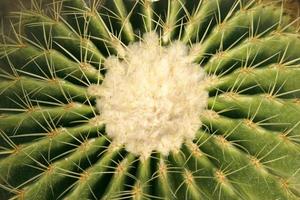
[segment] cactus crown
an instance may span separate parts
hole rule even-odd
[[[277,6],[250,0],[56,0],[43,11],[38,3],[32,0],[32,9],[26,9],[16,15],[17,23],[12,22],[11,34],[1,34],[0,58],[0,199],[99,199],[103,200],[136,199],[152,199],[263,200],[271,199],[296,200],[300,198],[300,139],[300,81],[300,37],[294,22]]]
[[[145,158],[149,157],[154,150],[167,156],[171,150],[178,152],[184,140],[192,141],[195,137],[197,130],[201,127],[200,115],[207,104],[207,92],[204,86],[204,74],[203,69],[196,64],[192,64],[192,59],[188,52],[187,47],[179,41],[173,43],[167,48],[160,46],[158,37],[156,33],[146,33],[144,37],[143,41],[131,44],[126,48],[126,53],[121,61],[115,56],[108,57],[104,64],[107,69],[104,80],[101,85],[97,86],[92,85],[90,89],[91,93],[98,94],[97,107],[104,122],[106,127],[106,132],[116,146],[125,145],[126,150],[137,155],[141,155]]]

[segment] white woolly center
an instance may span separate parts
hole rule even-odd
[[[160,46],[157,34],[153,33],[146,33],[142,41],[134,43],[128,46],[124,57],[122,60],[112,56],[108,58],[105,64],[108,70],[102,84],[98,86],[90,86],[90,92],[98,96],[97,105],[101,118],[106,125],[106,132],[115,145],[124,145],[127,150],[137,155],[148,157],[152,151],[156,151],[166,155],[171,151],[179,150],[183,142],[193,140],[197,131],[201,127],[200,115],[206,107],[207,103],[208,95],[204,88],[203,82],[205,74],[202,68],[198,65],[193,63],[187,47],[182,43],[178,41],[174,42],[167,47]]]

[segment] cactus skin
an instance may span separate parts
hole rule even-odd
[[[18,27],[14,25],[12,37],[3,36],[0,52],[1,69],[0,82],[0,199],[99,199],[103,200],[120,199],[162,199],[253,200],[291,200],[300,198],[300,70],[300,38],[288,17],[284,15],[281,9],[272,5],[244,0],[173,0],[159,1],[141,0],[137,1],[115,0],[102,2],[92,1],[89,5],[82,0],[65,0],[53,4],[52,12],[48,16],[37,8],[20,13]],[[203,125],[193,143],[184,143],[179,152],[172,152],[166,157],[154,151],[150,158],[142,159],[120,147],[113,146],[105,131],[105,124],[98,120],[95,95],[88,93],[88,86],[101,83],[105,74],[104,59],[111,54],[122,54],[122,46],[138,40],[141,33],[155,31],[161,34],[162,44],[167,45],[178,38],[189,46],[199,46],[195,61],[203,66],[208,76],[207,87],[209,94],[208,110],[200,117]],[[23,30],[18,32],[19,25]]]

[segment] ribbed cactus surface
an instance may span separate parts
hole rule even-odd
[[[32,2],[32,8],[16,14],[17,23],[12,23],[11,34],[1,36],[0,60],[0,199],[17,199],[40,200],[61,199],[76,200],[80,199],[115,200],[129,199],[203,200],[300,200],[300,36],[288,15],[275,5],[248,0],[105,0],[61,0],[49,5],[47,9],[41,9],[38,3]]]

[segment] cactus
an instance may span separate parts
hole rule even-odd
[[[293,20],[278,5],[249,0],[110,0],[103,1],[63,0],[53,2],[44,11],[34,0],[31,8],[15,14],[16,18],[8,35],[2,35],[0,53],[0,199],[28,199],[32,200],[65,199],[99,199],[103,200],[124,199],[160,199],[173,200],[177,199],[238,200],[295,200],[300,198],[300,70],[300,38]]]

